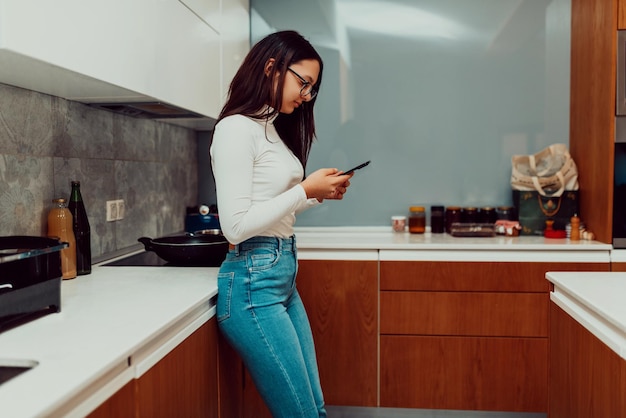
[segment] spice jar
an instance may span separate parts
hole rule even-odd
[[[409,209],[409,215],[408,220],[409,228],[409,232],[415,234],[422,234],[425,232],[426,222],[425,208],[422,206],[411,206]]]
[[[450,206],[446,208],[445,215],[445,219],[446,231],[449,235],[451,232],[451,226],[453,223],[457,223],[461,222],[461,208],[457,206]]]
[[[391,219],[393,231],[398,232],[403,232],[405,231],[406,223],[406,216],[392,216]]]
[[[461,211],[461,222],[466,223],[477,223],[478,221],[478,211],[476,207],[464,207]]]
[[[495,223],[497,219],[497,216],[496,209],[492,207],[482,207],[479,211],[479,222],[484,223]]]
[[[431,206],[431,213],[430,217],[431,225],[431,233],[444,233],[444,206]]]

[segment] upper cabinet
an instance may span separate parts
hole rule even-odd
[[[86,103],[120,103],[159,102],[185,111],[194,116],[216,118],[223,103],[225,86],[233,75],[231,59],[223,69],[224,54],[240,56],[249,48],[248,0],[210,0],[148,0],[96,2],[85,2],[77,0],[61,0],[54,2],[37,2],[37,8],[18,0],[0,0],[0,82]],[[236,10],[236,19],[229,14],[230,9]],[[225,28],[225,34],[220,33],[219,28]]]

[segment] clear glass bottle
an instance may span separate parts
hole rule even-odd
[[[90,233],[90,227],[86,211],[80,189],[80,181],[71,181],[71,193],[70,200],[68,207],[72,215],[73,221],[73,230],[76,241],[76,263],[78,275],[85,275],[91,273],[91,256]]]
[[[60,251],[62,274],[62,279],[71,279],[77,277],[76,260],[76,243],[73,231],[72,216],[66,205],[66,200],[62,198],[53,199],[54,206],[50,210],[48,214],[48,236],[57,238],[62,242],[67,242],[69,246]]]
[[[408,226],[409,224],[409,232],[415,234],[424,234],[426,226],[426,221],[425,208],[422,206],[411,206],[409,209]]]

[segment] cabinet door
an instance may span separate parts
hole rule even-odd
[[[328,405],[337,405],[376,406],[377,375],[378,305],[378,261],[310,260],[301,260],[298,275],[298,289],[308,313],[312,329],[325,399]]]
[[[327,405],[377,406],[377,357],[378,261],[310,260],[300,260],[297,281],[298,290],[307,311],[315,342],[321,383]],[[238,409],[234,404],[230,408],[234,415],[246,418],[271,418],[269,412],[262,400],[248,372],[244,369],[241,378],[231,375],[230,380],[242,388],[241,404]],[[220,354],[220,365],[227,367],[236,374],[241,373],[239,358],[226,343]]]
[[[497,336],[548,337],[548,311],[549,295],[542,293],[474,292],[403,292],[381,291],[380,334]]]
[[[137,392],[138,416],[148,418],[197,417],[218,418],[217,335],[217,325],[214,317],[198,329],[137,380]]]
[[[551,302],[550,311],[551,328],[550,335],[550,394],[549,417],[554,418],[619,417],[623,417],[626,412],[626,399],[623,394],[626,390],[626,361],[555,304]]]
[[[315,340],[321,382],[327,405],[377,406],[377,359],[378,261],[310,260],[300,260],[297,280],[299,292],[306,308]]]
[[[136,388],[136,380],[131,380],[113,395],[86,417],[91,418],[100,418],[123,417],[136,417],[136,398],[135,394]]]
[[[548,338],[465,337],[427,336],[392,336],[382,335],[381,340],[381,369],[380,402],[382,407],[475,410],[543,412],[547,411],[547,370]]]

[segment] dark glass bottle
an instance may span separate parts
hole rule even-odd
[[[68,206],[73,218],[73,229],[76,241],[76,255],[77,275],[85,275],[91,273],[91,254],[90,231],[90,226],[80,190],[80,181],[71,181],[72,186],[70,199]]]

